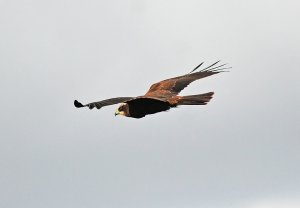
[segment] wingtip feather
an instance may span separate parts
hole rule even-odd
[[[76,100],[74,100],[74,105],[77,109],[78,108],[84,107],[84,105]]]

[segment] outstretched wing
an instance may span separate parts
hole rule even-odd
[[[136,98],[134,97],[116,97],[118,98],[113,98],[100,101],[96,102],[89,103],[85,105],[82,104],[76,100],[74,102],[75,107],[79,108],[84,107],[88,107],[90,109],[96,108],[99,109],[105,106],[112,105],[124,102]]]
[[[176,95],[186,87],[192,82],[196,80],[222,72],[223,72],[224,69],[229,69],[224,67],[227,64],[221,64],[223,65],[215,66],[221,61],[218,61],[213,64],[197,72],[193,72],[195,71],[201,66],[202,66],[203,62],[200,64],[189,73],[185,75],[172,78],[161,81],[152,85],[149,90],[145,95],[146,96],[159,97],[172,96]]]

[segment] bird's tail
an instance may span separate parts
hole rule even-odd
[[[209,92],[207,93],[196,95],[182,96],[178,101],[177,105],[205,105],[211,100],[214,93],[215,92]]]

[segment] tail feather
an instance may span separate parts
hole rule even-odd
[[[196,95],[182,96],[178,101],[177,105],[205,105],[211,100],[214,93],[215,92],[208,92],[208,93]]]

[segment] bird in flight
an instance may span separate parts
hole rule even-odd
[[[121,104],[115,113],[115,115],[120,115],[128,117],[137,118],[141,118],[147,115],[169,110],[170,109],[182,105],[206,105],[211,99],[214,93],[215,92],[210,92],[202,94],[183,96],[178,95],[181,91],[191,83],[196,80],[220,73],[229,68],[225,68],[225,64],[219,65],[217,64],[221,61],[217,61],[209,66],[198,71],[197,70],[202,66],[204,62],[203,62],[193,69],[190,73],[180,76],[164,80],[159,82],[152,85],[146,94],[142,96],[132,97],[118,97],[90,103],[84,105],[76,100],[74,102],[75,107],[79,108],[83,107],[87,107],[90,109],[96,108],[99,109],[105,106],[117,104],[121,103]]]

